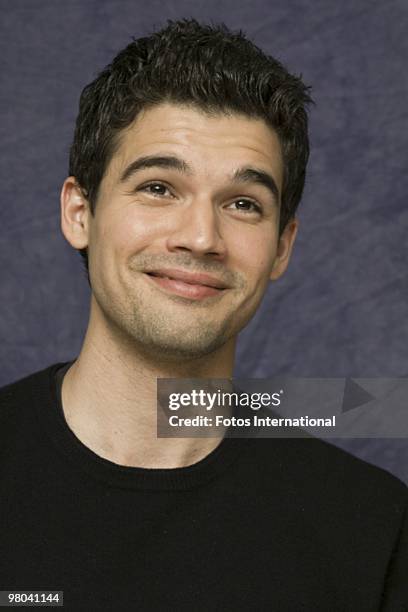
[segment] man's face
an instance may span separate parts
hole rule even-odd
[[[152,354],[173,359],[194,358],[210,353],[234,338],[256,312],[270,278],[276,278],[284,271],[297,227],[288,228],[285,244],[278,245],[279,204],[282,190],[283,166],[280,144],[277,135],[262,121],[235,114],[210,116],[190,107],[166,103],[143,111],[132,125],[121,134],[120,144],[108,167],[100,187],[95,216],[87,215],[87,237],[90,279],[98,313],[133,344]],[[282,248],[287,251],[286,263],[277,257]],[[202,273],[212,278],[193,276]]]

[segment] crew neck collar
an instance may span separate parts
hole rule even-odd
[[[196,463],[188,466],[176,468],[147,468],[123,466],[110,461],[98,455],[82,443],[67,424],[62,406],[60,390],[56,378],[57,371],[63,368],[64,372],[71,366],[74,361],[56,363],[43,371],[45,377],[43,387],[37,387],[40,397],[37,403],[39,419],[55,449],[60,453],[77,469],[98,480],[106,483],[114,487],[157,490],[184,490],[203,485],[219,476],[232,465],[248,446],[248,439],[224,437],[218,446],[205,457]]]

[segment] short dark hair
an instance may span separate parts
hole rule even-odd
[[[194,18],[168,22],[167,26],[147,37],[135,39],[115,57],[111,63],[82,91],[73,144],[70,151],[69,174],[75,177],[89,203],[91,214],[94,214],[99,187],[107,167],[119,144],[120,133],[133,122],[141,110],[165,102],[169,102],[192,105],[208,113],[236,112],[254,118],[261,118],[276,131],[282,147],[284,174],[281,204],[279,236],[295,213],[303,192],[309,151],[307,105],[313,102],[309,94],[310,87],[306,86],[300,78],[289,73],[280,62],[266,54],[245,37],[242,31],[233,33],[224,25],[199,24]],[[80,249],[87,275],[89,280],[87,249]]]

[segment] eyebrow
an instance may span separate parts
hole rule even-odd
[[[192,168],[183,160],[175,156],[161,155],[154,155],[150,156],[145,156],[138,158],[129,164],[123,172],[120,178],[121,183],[125,182],[140,170],[157,167],[167,169],[172,169],[185,174],[193,174]],[[232,177],[232,181],[238,183],[255,183],[264,186],[271,194],[278,204],[280,195],[275,181],[271,174],[263,170],[248,166],[235,171]]]
[[[161,156],[147,156],[141,157],[135,160],[125,169],[120,178],[120,182],[125,182],[136,173],[141,170],[154,167],[158,167],[166,169],[173,169],[186,174],[192,174],[192,171],[188,164],[183,160],[177,157],[160,155]]]
[[[277,203],[279,203],[279,191],[275,181],[271,174],[262,170],[250,167],[244,167],[246,168],[239,169],[235,172],[233,178],[234,182],[241,182],[256,183],[261,185],[268,189],[271,194]]]

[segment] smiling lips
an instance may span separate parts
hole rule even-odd
[[[207,297],[219,295],[228,287],[223,281],[209,275],[201,273],[193,273],[181,270],[171,269],[159,269],[146,272],[146,275],[156,284],[170,292],[177,295],[195,300],[199,300]]]

